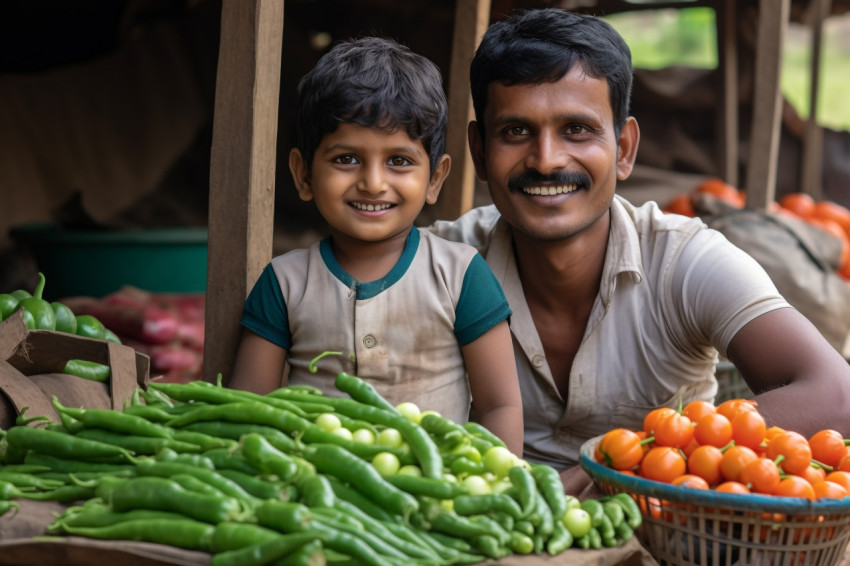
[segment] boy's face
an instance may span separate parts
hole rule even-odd
[[[325,136],[315,151],[312,166],[308,172],[298,150],[293,150],[290,156],[290,167],[302,200],[315,200],[317,207],[333,231],[362,242],[378,242],[398,236],[406,236],[425,203],[434,204],[449,168],[449,158],[445,155],[432,176],[430,172],[429,157],[421,141],[412,139],[402,127],[392,132],[343,122],[335,131]]]

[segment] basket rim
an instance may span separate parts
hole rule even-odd
[[[805,498],[786,497],[756,494],[735,494],[677,486],[640,477],[624,474],[595,461],[594,454],[595,447],[601,441],[603,434],[585,442],[580,449],[580,465],[597,484],[633,494],[656,498],[666,501],[711,506],[743,511],[783,513],[797,515],[806,515],[810,514],[827,515],[845,514],[850,512],[850,496],[841,499],[827,498],[812,501]]]

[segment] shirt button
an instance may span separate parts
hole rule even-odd
[[[364,347],[369,348],[373,348],[376,344],[377,342],[375,338],[371,335],[366,335],[363,339],[363,343]]]
[[[543,366],[545,361],[545,357],[543,355],[537,354],[533,356],[531,361],[533,366],[534,366],[538,368]]]

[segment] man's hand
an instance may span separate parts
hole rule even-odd
[[[560,474],[561,480],[566,494],[574,496],[581,500],[600,497],[604,494],[598,488],[592,479],[579,465],[563,470]]]

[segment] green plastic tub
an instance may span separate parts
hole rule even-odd
[[[87,296],[102,297],[128,284],[152,292],[192,293],[205,291],[206,281],[208,231],[204,228],[177,228],[124,231],[81,231],[61,229],[52,224],[31,224],[16,228],[12,232],[13,237],[31,249],[39,270],[44,273],[46,280],[44,297],[49,300],[73,296]]]

